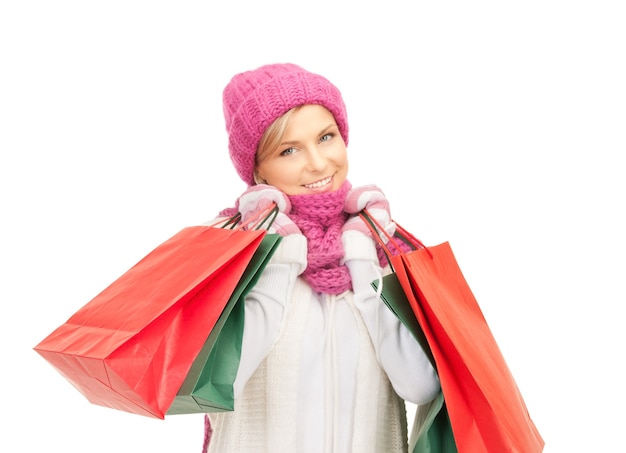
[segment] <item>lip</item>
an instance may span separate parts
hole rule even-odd
[[[316,192],[322,192],[328,190],[332,185],[334,178],[334,174],[309,184],[304,184],[303,187],[308,190]]]

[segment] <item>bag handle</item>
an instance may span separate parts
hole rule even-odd
[[[391,265],[390,257],[402,253],[402,249],[397,241],[399,240],[405,243],[413,250],[424,249],[428,254],[431,259],[432,257],[432,253],[423,243],[399,224],[394,221],[396,228],[394,235],[390,235],[380,224],[375,218],[370,215],[368,211],[365,209],[358,214],[365,222],[372,232],[375,239],[385,253],[390,264]],[[389,240],[386,242],[392,244],[396,251],[396,254],[392,253],[389,247],[383,240],[381,236],[381,232]]]
[[[247,220],[245,224],[240,223],[237,228],[242,229],[247,226],[247,230],[253,229],[257,230],[262,228],[264,224],[268,223],[264,229],[268,229],[273,223],[279,213],[279,209],[276,203],[272,202],[268,207],[255,213]],[[237,214],[241,217],[240,213]]]
[[[266,229],[271,226],[279,213],[279,209],[276,203],[272,202],[268,207],[253,214],[245,223],[241,222],[241,213],[239,212],[228,218],[219,220],[208,226],[213,227],[226,228],[233,230],[242,230],[245,228],[249,230],[253,229],[256,230],[261,229],[267,222]]]

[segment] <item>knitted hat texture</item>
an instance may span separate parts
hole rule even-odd
[[[340,92],[337,87],[324,77],[310,72],[294,64],[285,63],[265,65],[253,70],[240,73],[234,76],[223,91],[223,108],[227,132],[229,137],[229,151],[231,159],[241,179],[249,185],[255,185],[254,178],[255,157],[258,145],[264,132],[275,120],[294,107],[306,104],[315,104],[323,106],[333,114],[343,140],[348,144],[348,125],[346,108]]]

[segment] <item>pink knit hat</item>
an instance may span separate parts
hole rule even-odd
[[[348,126],[346,108],[339,90],[324,77],[307,71],[295,64],[267,64],[254,70],[241,73],[234,76],[223,91],[223,107],[227,131],[229,135],[229,150],[231,159],[241,179],[249,185],[254,185],[255,156],[260,139],[268,126],[289,110],[302,104],[316,104],[324,106],[333,114],[343,139],[348,144]]]

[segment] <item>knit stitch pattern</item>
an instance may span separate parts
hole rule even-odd
[[[324,193],[296,195],[289,196],[292,207],[289,216],[299,228],[308,241],[307,267],[302,276],[316,292],[328,294],[339,294],[352,288],[351,280],[347,267],[339,263],[344,255],[343,245],[341,239],[342,228],[348,216],[343,209],[346,196],[351,187],[350,183],[346,180],[338,190]]]
[[[297,451],[297,391],[299,366],[293,366],[301,360],[302,334],[309,312],[309,306],[314,300],[311,295],[311,288],[298,279],[293,292],[293,302],[287,314],[283,332],[272,351],[249,380],[242,395],[236,402],[235,411],[215,412],[209,414],[214,430],[212,441],[209,447],[209,453],[275,453],[289,453]],[[352,429],[352,451],[362,453],[407,453],[406,409],[404,403],[394,391],[387,376],[378,363],[370,336],[350,293],[345,293],[341,302],[348,304],[354,313],[358,326],[359,360],[356,381],[356,404]],[[324,426],[324,419],[319,423]]]
[[[229,153],[234,166],[241,179],[249,185],[254,185],[254,177],[255,157],[260,140],[264,132],[275,120],[294,107],[309,104],[322,105],[332,113],[344,142],[348,145],[348,125],[346,108],[340,92],[326,77],[310,72],[292,63],[264,65],[254,70],[244,72],[234,76],[223,91],[223,109],[226,128],[229,138]]]

